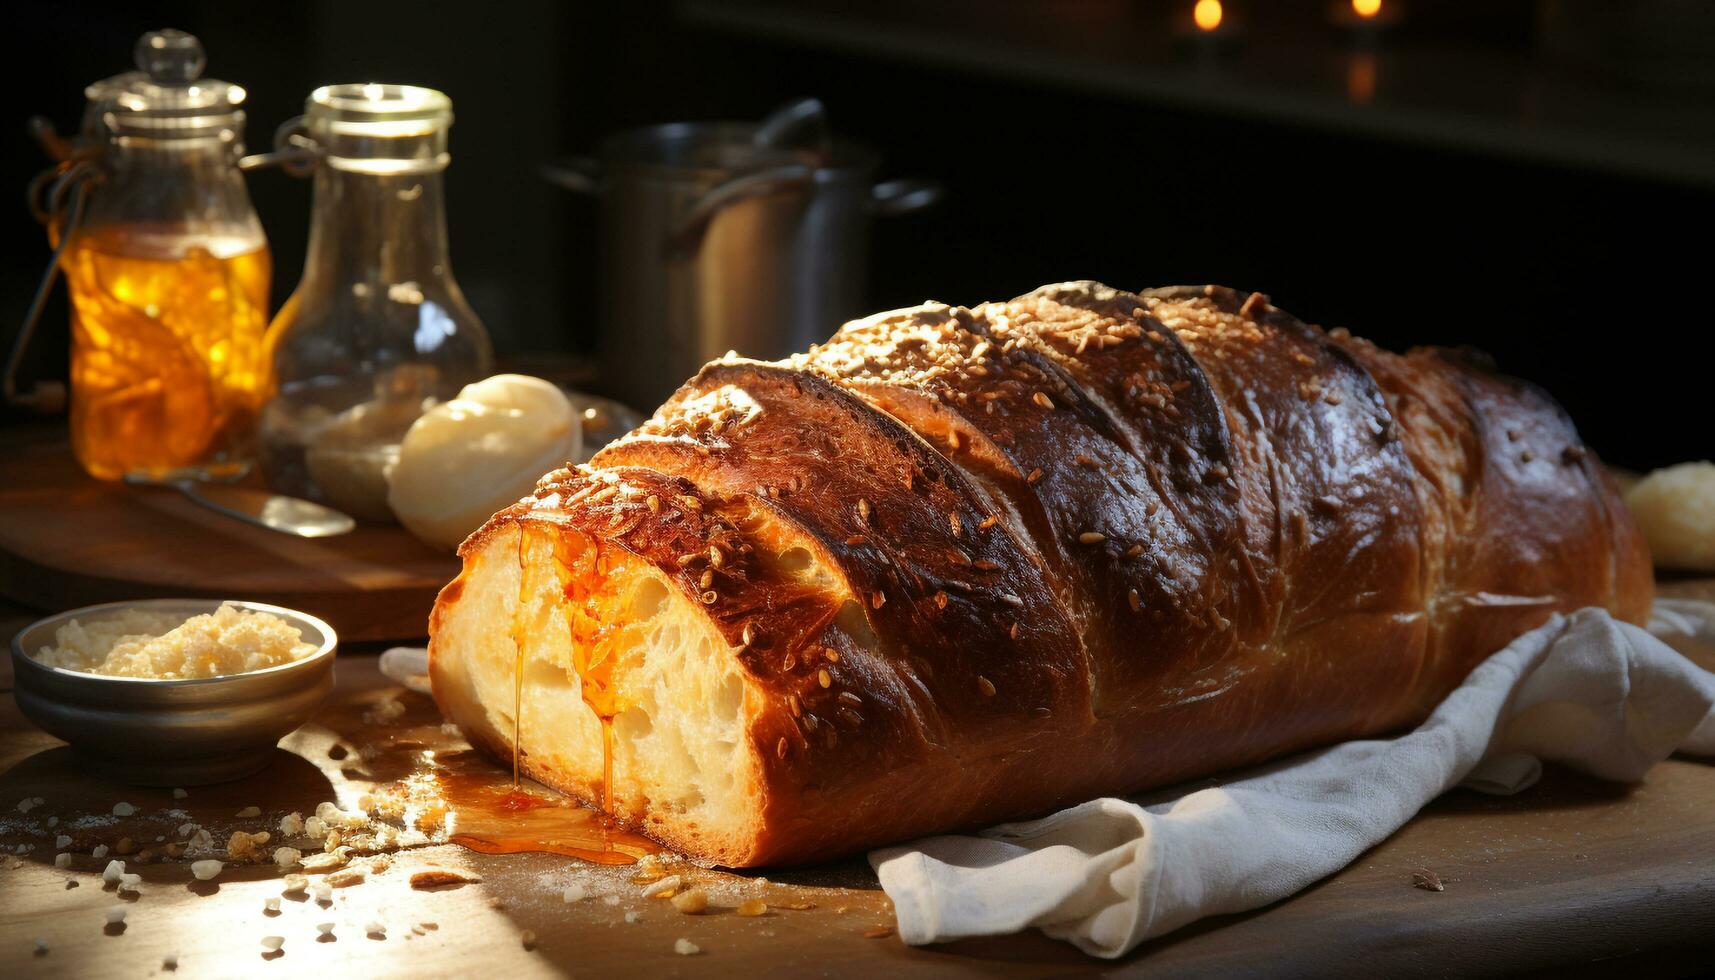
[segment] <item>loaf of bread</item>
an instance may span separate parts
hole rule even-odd
[[[1101,795],[1125,794],[1419,722],[1483,658],[1554,613],[1592,605],[1641,623],[1653,594],[1649,556],[1608,479],[1560,409],[1537,388],[1495,374],[1477,356],[1435,349],[1395,356],[1347,334],[1304,325],[1257,294],[1205,286],[1127,292],[1079,281],[971,309],[931,304],[848,323],[827,344],[778,364],[730,358],[708,365],[636,431],[579,468],[556,471],[463,543],[463,573],[442,592],[431,620],[430,670],[438,703],[473,739],[540,781],[577,796],[694,858],[728,867],[804,863],[916,836],[1026,817]]]

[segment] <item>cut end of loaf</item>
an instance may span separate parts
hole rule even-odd
[[[523,773],[592,805],[603,805],[603,722],[593,701],[611,716],[613,787],[607,811],[668,844],[724,864],[745,864],[761,820],[760,762],[748,736],[748,721],[761,702],[724,638],[691,600],[648,563],[562,525],[525,521],[499,525],[467,549],[464,574],[441,596],[431,626],[430,676],[442,711],[462,726],[471,739],[510,763],[516,731]],[[515,681],[521,669],[523,691],[515,713]]]

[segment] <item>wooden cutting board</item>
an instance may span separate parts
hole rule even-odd
[[[195,505],[173,489],[131,487],[94,480],[82,472],[62,439],[37,429],[0,435],[0,593],[26,605],[54,611],[92,603],[172,596],[248,599],[291,607],[325,618],[346,641],[406,640],[423,637],[435,593],[458,572],[458,559],[425,546],[399,527],[362,525],[349,534],[313,541],[259,528]]]

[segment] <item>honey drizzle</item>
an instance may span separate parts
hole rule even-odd
[[[535,580],[530,568],[530,528],[520,520],[516,556],[519,572],[518,600],[510,631],[515,646],[513,760],[511,785],[503,790],[499,774],[484,769],[481,759],[470,751],[441,753],[434,773],[453,818],[450,841],[471,850],[493,854],[529,852],[553,853],[607,865],[629,864],[661,850],[660,845],[619,825],[613,816],[613,721],[620,707],[612,682],[616,639],[624,637],[625,628],[605,624],[598,584],[611,568],[598,540],[579,553],[563,535],[554,535],[553,558],[573,646],[573,665],[580,677],[583,699],[603,724],[603,784],[599,810],[592,810],[566,798],[532,792],[525,786],[522,770],[522,688],[529,617],[525,614]]]
[[[606,622],[599,604],[597,584],[612,570],[600,538],[591,538],[587,548],[575,554],[568,539],[562,536],[555,544],[555,565],[564,602],[573,652],[573,666],[579,677],[581,697],[597,718],[602,728],[603,774],[599,806],[602,812],[611,816],[614,810],[613,788],[614,720],[620,709],[613,679],[616,634],[623,630]]]
[[[533,792],[529,786],[513,789],[503,773],[477,753],[468,749],[439,752],[432,771],[450,812],[451,842],[480,853],[503,854],[530,852],[558,854],[609,866],[635,863],[640,857],[661,851],[661,846],[640,835],[612,825],[606,816],[557,794]]]
[[[524,657],[524,632],[522,620],[528,595],[528,568],[526,560],[526,543],[528,532],[526,525],[519,521],[518,528],[517,560],[519,577],[518,598],[511,625],[511,632],[515,650],[514,691],[514,730],[512,744],[512,784],[515,791],[521,786],[520,762],[521,746],[522,692]]]
[[[604,758],[603,791],[601,808],[604,813],[611,813],[611,805],[613,782],[613,722],[611,717],[600,717],[603,730],[603,748]]]

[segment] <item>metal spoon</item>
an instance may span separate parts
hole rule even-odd
[[[201,475],[188,475],[183,471],[169,471],[158,473],[140,471],[126,474],[123,481],[129,485],[173,487],[193,502],[230,517],[278,532],[309,538],[329,537],[347,533],[354,529],[355,521],[349,515],[315,502],[260,490],[210,482]]]

